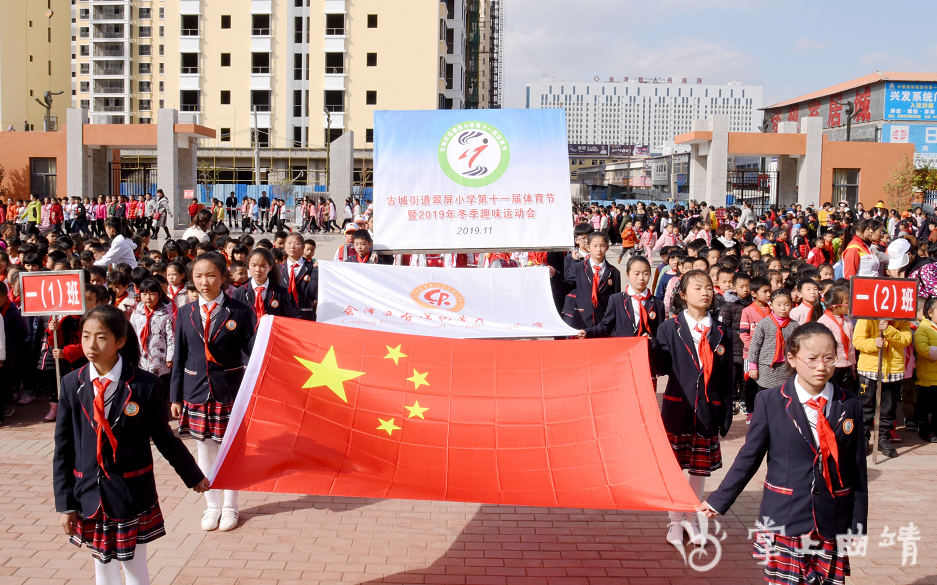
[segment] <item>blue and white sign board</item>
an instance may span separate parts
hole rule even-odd
[[[908,120],[923,121],[932,120],[937,121],[937,83],[901,82],[888,82],[886,86],[884,116],[884,120]]]
[[[910,143],[915,145],[915,154],[917,159],[927,159],[937,163],[937,125],[912,124],[907,125],[895,124],[882,124],[882,142],[891,143]]]
[[[498,110],[375,111],[374,215],[375,249],[395,252],[539,250],[568,247],[572,235],[571,194],[568,173],[568,151],[565,113],[562,109]]]

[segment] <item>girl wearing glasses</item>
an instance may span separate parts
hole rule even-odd
[[[837,356],[834,373],[832,378],[841,388],[854,391],[855,387],[855,349],[852,342],[853,332],[853,325],[851,320],[847,318],[849,293],[848,288],[841,285],[837,285],[828,289],[823,297],[823,305],[825,309],[818,322],[826,326],[833,334],[837,342]]]
[[[755,557],[765,560],[765,581],[774,584],[822,583],[826,585],[843,585],[849,572],[848,552],[843,545],[852,545],[851,537],[863,535],[867,523],[868,495],[862,404],[858,397],[830,381],[835,370],[838,340],[827,327],[816,321],[796,328],[787,340],[786,361],[789,372],[797,373],[780,386],[759,393],[745,443],[722,483],[697,510],[709,518],[726,513],[768,456],[767,474],[758,518],[770,520],[759,526],[754,548]]]

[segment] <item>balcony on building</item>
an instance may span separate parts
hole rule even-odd
[[[271,59],[271,54],[268,52],[251,52],[251,90],[272,90]]]
[[[93,27],[92,38],[96,40],[117,39],[123,39],[127,38],[127,31],[130,29],[122,23],[106,23],[104,24],[95,24]]]
[[[95,98],[93,104],[93,112],[127,112],[126,104],[129,102],[124,98]]]
[[[129,88],[123,79],[94,79],[92,86],[92,94],[129,94]]]
[[[92,8],[91,15],[92,24],[99,21],[129,21],[130,15],[130,8],[123,5],[96,5]]]
[[[98,58],[125,58],[128,54],[125,43],[113,42],[95,42],[93,45],[93,57]]]
[[[180,75],[199,75],[199,53],[181,53],[180,58]]]
[[[180,111],[189,112],[196,112],[200,111],[200,91],[196,90],[180,90]]]
[[[345,52],[345,39],[346,35],[345,22],[345,14],[326,14],[326,22],[324,46],[324,52],[328,53],[333,52]]]
[[[122,76],[126,75],[125,61],[121,60],[96,60],[93,64],[93,76]]]
[[[196,37],[200,36],[199,16],[196,14],[185,14],[180,16],[180,36],[185,37]]]
[[[271,35],[271,14],[252,14],[252,24],[251,35],[255,37],[266,37]]]

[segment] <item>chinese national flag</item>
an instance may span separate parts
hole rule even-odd
[[[678,466],[664,432],[649,371],[646,339],[623,339],[553,341],[458,340],[376,332],[267,316],[261,320],[253,352],[211,480],[213,488],[357,497],[390,498],[603,509],[662,510],[692,510],[698,502]]]

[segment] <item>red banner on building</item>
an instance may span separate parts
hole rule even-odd
[[[209,476],[215,488],[326,495],[477,502],[481,503],[606,509],[692,510],[698,502],[675,460],[664,431],[649,370],[646,339],[628,338],[556,341],[461,340],[376,332],[266,316],[261,320],[253,352],[216,465]]]

